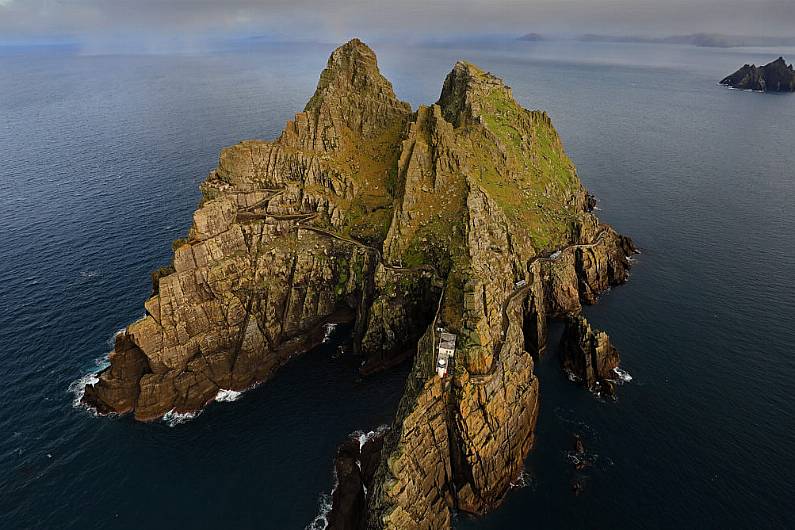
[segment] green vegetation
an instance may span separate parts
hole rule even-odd
[[[572,226],[578,213],[572,200],[580,191],[580,184],[573,165],[563,150],[560,140],[546,113],[528,111],[519,106],[505,88],[493,88],[483,99],[482,115],[485,126],[493,135],[504,156],[504,160],[496,156],[490,139],[473,130],[471,136],[472,150],[479,165],[479,183],[515,225],[516,230],[527,234],[536,250],[550,249],[564,244],[570,238]]]
[[[151,275],[153,294],[159,293],[159,283],[160,279],[176,272],[174,267],[171,265],[167,266],[161,267],[160,268],[152,272]]]
[[[335,294],[338,299],[342,298],[346,293],[349,276],[349,265],[348,261],[344,256],[340,256],[337,261],[337,270],[338,276],[335,288]]]
[[[206,181],[200,185],[201,197],[197,206],[197,208],[200,208],[209,201],[218,198],[222,196],[221,192],[216,188],[210,185]]]
[[[175,240],[172,243],[172,250],[175,251],[182,246],[189,243],[187,238],[180,238]]]
[[[391,199],[382,195],[375,195],[362,193],[353,200],[347,214],[346,230],[349,236],[368,245],[377,246],[385,239],[392,219],[393,208]]]

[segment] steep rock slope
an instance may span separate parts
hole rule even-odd
[[[354,446],[341,449],[336,468],[342,484],[334,506],[349,513],[331,513],[335,527],[409,529],[449,528],[454,511],[481,514],[497,506],[520,473],[533,441],[540,391],[533,360],[545,350],[547,319],[580,313],[583,303],[594,303],[602,291],[627,279],[633,243],[599,221],[591,212],[594,202],[583,187],[547,114],[520,107],[503,81],[465,61],[457,63],[446,79],[438,103],[412,111],[396,98],[388,81],[379,74],[374,53],[356,39],[334,51],[311,100],[274,142],[248,141],[226,149],[202,187],[203,199],[187,239],[176,242],[173,264],[153,275],[154,293],[145,305],[148,313],[118,336],[109,368],[100,374],[98,383],[86,388],[84,401],[104,412],[133,412],[138,420],[151,420],[169,411],[194,411],[212,400],[220,389],[242,389],[271,376],[289,357],[310,348],[322,338],[323,324],[340,319],[354,320],[354,345],[366,357],[365,372],[383,369],[413,354],[413,366],[393,425],[366,453],[366,473]],[[455,351],[443,378],[437,372],[437,350],[442,332],[456,335]]]
[[[212,401],[219,389],[243,389],[272,375],[290,356],[308,349],[322,338],[322,325],[332,320],[357,318],[363,324],[368,286],[378,260],[378,246],[385,235],[392,212],[395,167],[402,132],[412,112],[409,105],[396,99],[390,83],[379,73],[374,52],[356,39],[333,51],[313,97],[275,142],[247,141],[223,150],[218,166],[201,186],[204,200],[195,214],[188,238],[175,242],[173,264],[153,274],[154,292],[145,304],[146,315],[119,335],[107,369],[99,375],[99,383],[87,387],[83,400],[103,412],[133,412],[140,421],[158,418],[170,410],[193,411]]]
[[[411,375],[394,424],[385,437],[381,464],[368,490],[368,528],[449,528],[453,511],[481,514],[497,506],[520,474],[525,456],[532,445],[539,400],[539,383],[533,373],[534,357],[544,349],[547,318],[579,313],[582,302],[593,303],[600,292],[627,279],[632,242],[599,222],[590,212],[594,200],[585,192],[546,113],[523,110],[502,81],[468,63],[459,62],[447,77],[438,104],[420,108],[405,140],[397,171],[403,189],[384,247],[384,260],[428,266],[444,279],[438,309],[420,340]],[[440,379],[435,370],[440,329],[457,335],[456,351],[448,375]]]

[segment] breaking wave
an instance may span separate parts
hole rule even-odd
[[[99,382],[98,374],[110,365],[108,354],[99,358],[95,359],[95,368],[71,383],[68,388],[68,392],[73,393],[73,407],[78,408],[82,408],[96,415],[96,410],[82,402],[85,392],[86,385],[93,385]]]
[[[215,397],[215,401],[222,402],[232,402],[237,400],[243,395],[243,391],[238,391],[223,389],[219,389]]]
[[[523,470],[516,479],[510,482],[510,489],[517,489],[529,487],[535,488],[535,482],[532,476],[524,470]]]
[[[360,452],[366,442],[383,433],[389,429],[389,425],[382,425],[373,431],[366,432],[362,431],[356,431],[351,434],[351,437],[358,440]]]
[[[318,513],[315,517],[305,528],[305,530],[325,530],[328,525],[328,516],[332,507],[332,497],[338,486],[338,478],[335,469],[334,471],[334,485],[330,493],[322,493],[319,497],[319,506]]]
[[[565,372],[567,376],[568,380],[574,383],[578,383],[582,380],[570,370],[566,370]]]
[[[117,337],[125,332],[127,328],[123,327],[124,328],[121,328],[115,332],[107,339],[106,343],[109,347],[113,348],[115,346],[115,342]]]
[[[618,379],[621,383],[627,383],[633,380],[633,378],[627,371],[622,369],[616,366],[613,370],[616,375]]]
[[[162,420],[165,423],[170,427],[174,427],[180,424],[186,423],[192,420],[200,415],[202,411],[201,410],[193,412],[180,413],[172,409],[163,415]]]

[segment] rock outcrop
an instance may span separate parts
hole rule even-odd
[[[795,92],[795,71],[792,64],[787,65],[782,56],[776,60],[761,67],[746,64],[736,72],[720,81],[720,84],[730,86],[734,88],[767,92]]]
[[[598,395],[614,396],[618,376],[616,372],[620,361],[619,353],[612,344],[607,334],[603,331],[593,329],[583,315],[572,315],[566,318],[566,323],[560,346],[560,359],[562,367],[571,379],[582,384]]]
[[[248,141],[223,150],[218,166],[201,187],[204,198],[187,238],[175,243],[174,263],[153,275],[154,293],[146,303],[147,315],[120,334],[109,364],[96,385],[87,387],[84,400],[104,412],[133,412],[138,420],[152,420],[169,411],[193,411],[212,401],[219,389],[242,389],[268,378],[291,357],[319,342],[324,323],[344,319],[354,321],[354,351],[363,356],[365,372],[383,369],[413,354],[413,365],[396,418],[387,433],[373,446],[342,445],[335,465],[339,482],[330,519],[336,528],[449,529],[454,512],[482,514],[498,506],[519,475],[534,440],[540,388],[533,363],[545,350],[548,320],[578,313],[604,290],[627,280],[633,243],[593,216],[594,200],[582,186],[547,113],[522,109],[502,80],[466,62],[458,62],[445,80],[438,103],[414,111],[396,98],[388,81],[379,74],[373,52],[356,39],[334,51],[311,100],[274,142]],[[439,364],[441,334],[454,336],[451,354]]]
[[[335,473],[337,484],[332,493],[332,505],[327,517],[327,523],[326,530],[348,530],[362,527],[365,523],[366,515],[366,509],[365,500],[367,491],[372,485],[381,454],[385,431],[380,430],[368,433],[355,433],[339,446],[335,461]]]
[[[179,412],[195,411],[212,401],[220,389],[242,390],[267,379],[292,356],[307,350],[322,340],[324,323],[356,319],[359,329],[366,321],[372,279],[380,262],[378,245],[385,235],[395,194],[394,173],[402,134],[412,112],[409,105],[396,99],[390,83],[379,73],[374,52],[355,39],[332,53],[312,99],[275,142],[246,141],[222,151],[218,166],[201,186],[203,201],[195,213],[188,237],[175,243],[172,265],[153,274],[154,292],[145,304],[146,316],[129,326],[118,338],[107,369],[100,374],[98,384],[86,388],[83,401],[102,412],[133,413],[138,420],[153,420],[172,410]]]
[[[581,312],[582,303],[593,303],[606,288],[627,281],[632,242],[592,216],[593,198],[584,190],[546,113],[522,110],[503,81],[467,63],[459,62],[447,78],[437,105],[419,108],[404,141],[397,169],[402,189],[384,245],[384,262],[432,268],[443,281],[436,312],[418,343],[411,374],[395,420],[384,441],[380,466],[367,493],[366,529],[449,529],[454,513],[482,514],[498,506],[523,470],[523,462],[532,445],[539,402],[539,383],[534,374],[534,360],[545,348],[547,319]],[[437,348],[442,330],[457,335],[456,351],[444,379],[436,373]],[[376,280],[374,298],[376,305],[386,287]],[[368,326],[368,334],[381,327],[380,320]]]

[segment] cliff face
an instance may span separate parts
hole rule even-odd
[[[632,242],[598,221],[591,211],[595,200],[584,190],[547,114],[521,108],[504,82],[466,62],[457,63],[446,79],[438,102],[412,113],[378,71],[374,53],[356,39],[334,51],[310,102],[275,142],[248,141],[226,149],[202,188],[204,198],[187,239],[176,243],[173,265],[154,274],[154,294],[146,303],[147,315],[119,335],[109,366],[83,399],[103,412],[133,412],[141,420],[155,419],[170,410],[193,411],[211,401],[220,389],[242,389],[271,376],[289,357],[313,346],[322,338],[322,325],[336,319],[354,320],[354,346],[365,357],[364,373],[384,368],[413,354],[413,367],[393,425],[377,443],[358,450],[349,443],[340,449],[336,467],[340,485],[330,518],[338,528],[449,529],[453,511],[481,514],[497,506],[520,473],[533,441],[540,391],[533,360],[545,350],[548,319],[579,313],[583,303],[595,303],[600,292],[627,279]],[[437,363],[442,333],[455,335],[453,353],[443,370]],[[367,472],[360,465],[365,452]]]
[[[154,294],[145,302],[146,317],[130,325],[117,339],[108,369],[101,373],[97,385],[87,387],[83,400],[103,412],[132,413],[140,420],[156,419],[169,411],[193,411],[213,400],[219,389],[241,390],[266,379],[293,355],[307,350],[323,338],[322,324],[337,319],[364,319],[369,284],[379,260],[377,247],[368,246],[383,240],[392,211],[395,166],[402,132],[411,114],[409,105],[396,99],[390,84],[378,71],[374,53],[356,39],[332,53],[313,97],[275,142],[247,141],[223,150],[218,166],[201,186],[203,197],[187,239],[175,242],[172,265],[154,274]]]
[[[571,315],[566,320],[566,327],[561,340],[560,355],[561,365],[571,378],[585,386],[594,393],[615,396],[615,387],[618,377],[616,370],[619,365],[620,359],[618,351],[614,348],[607,334],[599,330],[594,330],[583,315]]]
[[[776,60],[761,67],[746,64],[735,73],[723,79],[720,84],[747,90],[782,92],[790,92],[795,91],[795,72],[792,65],[787,65],[784,58],[780,57]]]
[[[447,77],[438,104],[420,108],[409,130],[398,166],[403,191],[384,245],[384,260],[430,266],[445,279],[437,311],[419,342],[413,368],[395,421],[383,444],[381,464],[368,491],[368,528],[449,528],[453,511],[481,514],[497,506],[523,470],[523,461],[532,445],[539,400],[539,383],[534,374],[534,357],[544,350],[547,318],[579,313],[582,303],[595,303],[598,293],[627,279],[632,242],[600,223],[590,212],[593,202],[583,188],[546,114],[522,110],[502,81],[463,61]],[[441,328],[457,335],[456,349],[448,375],[440,379],[435,370]]]

